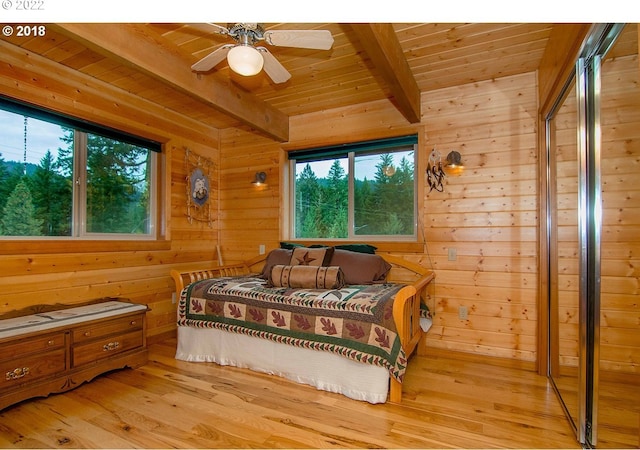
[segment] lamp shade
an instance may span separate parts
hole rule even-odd
[[[230,50],[227,55],[227,61],[232,70],[237,73],[244,76],[252,76],[257,74],[262,70],[264,62],[262,55],[254,47],[246,45],[237,45]]]
[[[452,151],[447,155],[446,162],[444,167],[444,171],[449,175],[461,175],[464,170],[464,166],[462,162],[461,155],[458,151]]]
[[[265,172],[256,172],[254,180],[253,179],[252,184],[259,186],[266,184],[266,180],[267,176]]]

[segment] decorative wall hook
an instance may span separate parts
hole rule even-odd
[[[444,172],[440,153],[434,148],[430,154],[428,163],[426,173],[427,182],[430,188],[430,191],[435,190],[439,192],[442,192],[444,188],[443,184],[443,180],[445,176],[445,172]]]

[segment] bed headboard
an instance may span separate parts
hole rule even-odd
[[[175,270],[171,270],[171,275],[175,282],[177,295],[190,283],[203,279],[220,277],[225,276],[232,276],[245,275],[251,273],[257,273],[261,271],[268,255],[264,255],[260,255],[241,263],[210,267],[201,269],[194,269],[186,271]],[[419,292],[436,277],[434,272],[418,264],[412,262],[400,257],[387,254],[378,254],[383,258],[392,266],[387,278],[391,282],[410,284],[414,285]]]

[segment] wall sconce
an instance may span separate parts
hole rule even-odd
[[[252,182],[253,185],[257,186],[261,186],[266,184],[266,180],[267,176],[265,172],[256,172],[254,180]]]
[[[447,155],[445,164],[442,163],[441,156],[439,152],[434,148],[430,154],[426,172],[426,179],[431,191],[435,190],[439,192],[443,192],[444,188],[443,182],[445,175],[456,176],[461,174],[465,168],[462,162],[460,153],[456,151],[452,151]]]
[[[456,151],[452,151],[447,155],[446,162],[444,168],[445,172],[449,175],[460,175],[464,170],[464,166],[461,159],[461,154]]]

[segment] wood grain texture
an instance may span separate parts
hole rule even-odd
[[[278,377],[210,363],[190,363],[174,359],[175,339],[150,346],[150,363],[138,369],[114,372],[70,392],[20,404],[0,413],[0,447],[44,448],[48,447],[123,448],[237,448],[241,447],[292,448],[579,448],[554,394],[545,378],[529,371],[473,360],[457,360],[436,351],[425,357],[415,357],[404,381],[404,403],[373,405],[294,383]]]
[[[100,297],[122,297],[151,307],[147,315],[149,337],[175,331],[175,308],[170,299],[174,288],[169,272],[173,264],[183,265],[193,261],[214,261],[217,241],[217,222],[210,228],[199,221],[189,225],[186,216],[186,179],[188,172],[184,161],[186,148],[213,159],[216,164],[211,181],[212,189],[217,190],[217,169],[218,130],[129,93],[28,51],[19,50],[3,41],[0,45],[0,92],[71,115],[81,117],[132,133],[160,140],[164,143],[163,154],[166,166],[165,198],[170,239],[154,246],[140,242],[113,241],[106,243],[54,241],[21,241],[4,243],[0,255],[0,313],[42,303],[78,304]],[[218,210],[217,195],[211,199],[213,209]]]
[[[94,24],[98,33],[89,45],[53,26],[48,27],[45,36],[27,38],[9,37],[7,41],[27,51],[41,55],[80,72],[213,127],[221,129],[240,125],[237,106],[222,97],[222,107],[232,114],[225,115],[211,98],[225,93],[207,91],[207,87],[225,85],[243,98],[249,93],[267,105],[266,112],[273,108],[290,117],[386,99],[392,94],[391,86],[380,74],[367,54],[367,42],[363,42],[349,23],[265,23],[266,30],[289,30],[320,29],[330,31],[334,39],[332,50],[321,51],[272,46],[268,48],[293,76],[285,85],[275,85],[262,72],[254,77],[243,77],[231,72],[226,63],[219,64],[213,71],[199,75],[199,82],[188,81],[201,88],[188,92],[168,84],[155,73],[155,64],[159,73],[173,72],[173,80],[193,75],[190,65],[231,40],[183,23],[136,24],[137,35],[117,47],[121,52],[103,53],[110,45],[103,37],[119,38],[119,24]],[[423,92],[537,70],[549,37],[554,28],[568,26],[539,23],[394,23],[390,32],[395,33],[401,51],[395,53],[405,59],[419,92]],[[142,46],[151,47],[147,57],[138,57],[139,62],[149,57],[151,66],[133,66],[120,58],[120,54],[129,54]],[[240,114],[247,114],[257,128],[272,127],[254,110],[245,107]],[[132,42],[139,42],[133,49]]]
[[[374,23],[372,24],[354,24],[350,27],[355,31],[368,56],[372,61],[377,72],[381,73],[390,89],[392,96],[399,106],[399,110],[410,124],[420,122],[420,111],[421,107],[420,96],[420,90],[403,52],[392,24]]]
[[[318,143],[363,140],[413,132],[419,135],[418,173],[421,196],[420,232],[426,241],[426,248],[417,254],[388,248],[391,253],[399,254],[412,261],[434,269],[437,275],[431,309],[435,312],[434,325],[427,339],[428,346],[517,359],[533,363],[537,355],[537,229],[536,82],[534,73],[515,76],[423,93],[422,123],[408,127],[399,113],[389,102],[377,102],[291,118],[291,141],[282,146],[287,150],[312,146]],[[231,216],[221,223],[221,244],[228,261],[240,261],[256,253],[257,244],[264,243],[268,249],[277,247],[279,241],[288,237],[283,219],[289,190],[286,179],[286,161],[280,161],[281,147],[240,129],[221,132],[221,206]],[[444,154],[454,149],[462,153],[466,168],[463,176],[447,178],[444,193],[425,192],[423,175],[428,154],[434,147]],[[264,191],[253,191],[247,183],[252,173],[258,169],[267,171],[279,188],[271,185]],[[470,312],[468,320],[458,320],[458,306],[466,306]],[[457,261],[447,260],[450,247],[457,248]],[[256,163],[252,161],[259,148],[261,154]],[[231,217],[236,210],[240,218]]]
[[[421,92],[421,123],[411,125],[384,95],[363,60],[362,47],[349,24],[268,24],[271,29],[306,28],[331,29],[336,43],[328,56],[297,49],[278,49],[277,56],[293,74],[291,84],[277,89],[260,79],[250,92],[290,115],[290,141],[282,144],[265,137],[151,77],[106,57],[51,29],[44,38],[0,40],[0,93],[136,134],[162,141],[167,165],[166,193],[170,239],[157,248],[119,242],[95,248],[85,243],[4,243],[0,252],[0,313],[37,303],[77,303],[103,296],[123,297],[152,306],[147,316],[151,338],[175,330],[170,268],[217,261],[218,243],[225,263],[245,260],[257,254],[260,243],[274,249],[286,235],[286,201],[290,185],[285,175],[287,150],[413,133],[419,133],[418,173],[422,178],[430,149],[460,151],[467,168],[462,176],[447,178],[444,193],[427,193],[422,179],[419,185],[420,230],[428,245],[417,243],[418,249],[384,243],[384,251],[404,256],[439,273],[430,305],[437,315],[428,344],[435,347],[510,358],[530,364],[537,358],[538,237],[540,196],[537,171],[539,131],[536,127],[539,101],[536,70],[553,25],[547,24],[393,24]],[[636,254],[633,225],[638,218],[633,196],[622,196],[636,166],[637,107],[628,102],[634,98],[621,91],[608,99],[610,118],[630,118],[629,124],[614,120],[607,125],[606,228],[605,242],[608,322],[616,325],[607,338],[608,352],[625,369],[637,371],[637,341],[630,327],[638,312],[622,305],[635,304]],[[218,194],[210,199],[217,216],[212,227],[187,221],[185,207],[186,175],[184,148],[211,158],[217,164],[211,181]],[[182,56],[194,61],[219,44],[208,36],[196,35],[183,24],[148,24],[153,32],[181,48]],[[620,61],[637,51],[637,25],[630,25],[631,35],[621,36]],[[267,172],[267,186],[259,189],[250,184],[256,171]],[[570,217],[564,216],[560,231],[566,239],[570,234]],[[458,320],[458,306],[468,306],[469,320]],[[457,249],[457,260],[448,261],[448,248]],[[562,202],[571,201],[568,183]],[[228,77],[228,69],[210,76]],[[623,83],[632,89],[637,80]],[[622,74],[633,74],[620,64]],[[573,268],[568,263],[566,283]]]

